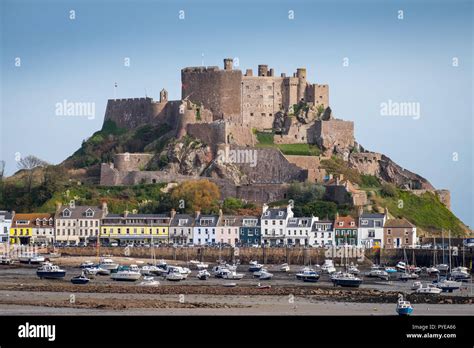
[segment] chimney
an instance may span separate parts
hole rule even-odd
[[[265,203],[264,202],[262,209],[262,214],[266,212],[268,209],[268,205]]]
[[[176,210],[173,208],[172,207],[170,214],[171,219],[173,219],[174,218],[176,214]]]
[[[220,219],[223,215],[223,213],[222,209],[219,209],[219,217]]]
[[[103,213],[103,217],[104,216],[108,215],[108,206],[106,201],[103,201],[101,204],[101,208]]]
[[[233,68],[233,59],[231,58],[225,58],[224,61],[224,70],[232,70]]]
[[[200,210],[196,210],[195,213],[195,219],[197,220],[199,217],[201,213]]]

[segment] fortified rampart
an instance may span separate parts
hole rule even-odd
[[[328,120],[319,120],[315,121],[315,142],[323,150],[326,155],[330,155],[333,153],[344,153],[353,148],[355,143],[354,132],[354,123],[351,121],[347,121],[336,119],[332,119]]]
[[[325,179],[327,174],[325,169],[321,167],[321,160],[328,159],[330,157],[316,156],[312,156],[290,155],[285,155],[285,157],[289,162],[294,164],[301,168],[307,170],[308,174],[307,181],[313,183],[323,183]]]

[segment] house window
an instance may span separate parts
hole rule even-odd
[[[409,238],[406,238],[405,241],[406,244],[409,244]]]
[[[339,226],[343,226],[343,222],[339,222],[338,224]]]
[[[388,235],[391,235],[391,229],[388,229],[387,232]]]
[[[368,233],[368,237],[371,238],[375,237],[375,230],[369,230]]]
[[[361,221],[362,226],[363,225],[367,225],[368,224],[368,220],[364,220],[366,219],[362,220]]]

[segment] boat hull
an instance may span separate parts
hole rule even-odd
[[[65,271],[52,272],[38,271],[37,272],[37,276],[42,279],[60,279],[65,277],[66,273]]]
[[[333,279],[332,281],[335,286],[348,287],[353,287],[357,288],[361,285],[362,281],[363,280],[357,279]]]
[[[413,308],[397,308],[397,312],[399,315],[400,316],[408,316],[412,314],[413,312]]]

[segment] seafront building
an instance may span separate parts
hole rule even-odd
[[[263,206],[261,218],[262,244],[271,246],[280,245],[284,245],[286,240],[286,236],[285,231],[288,224],[288,220],[294,216],[291,205],[289,205],[285,208],[270,208],[265,203]]]
[[[334,225],[335,237],[335,245],[338,246],[350,245],[351,246],[358,246],[358,229],[356,220],[351,216],[338,216],[337,214]]]
[[[14,214],[14,212],[2,211],[0,211],[0,243],[9,243],[9,235]]]
[[[240,227],[242,224],[242,217],[237,215],[223,215],[221,210],[219,215],[219,219],[216,228],[216,243],[221,244],[236,246],[239,242],[239,237]]]
[[[56,229],[55,238],[56,242],[70,244],[87,243],[98,239],[102,219],[108,213],[107,204],[104,202],[100,207],[94,206],[79,206],[74,204],[70,204],[66,206],[59,204],[57,206],[55,216]]]
[[[385,223],[383,228],[384,232],[384,248],[388,249],[401,248],[413,248],[415,245],[417,236],[416,227],[405,219],[403,218],[401,219],[388,219]]]
[[[213,244],[217,243],[216,240],[216,228],[219,221],[219,215],[205,215],[200,213],[202,212],[198,211],[196,213],[195,223],[193,229],[193,235],[191,241],[192,244],[197,245],[202,245]]]
[[[256,216],[241,216],[242,225],[240,227],[240,231],[239,242],[241,246],[256,245],[261,245],[261,235],[260,218]]]
[[[38,243],[47,245],[54,243],[55,233],[54,219],[52,214],[46,213],[19,213],[14,215],[11,225],[10,232],[10,244],[18,244],[25,245]]]
[[[312,236],[312,227],[314,223],[319,218],[313,217],[297,217],[289,218],[285,231],[285,245],[302,246],[307,246],[311,245],[311,241],[314,241],[314,236]]]
[[[358,221],[358,246],[366,248],[383,248],[384,244],[384,226],[388,213],[386,212],[385,214],[375,213],[360,213]]]
[[[313,223],[310,236],[310,240],[309,242],[311,246],[318,247],[332,246],[335,244],[334,239],[335,234],[334,231],[334,221],[326,219],[324,220],[320,220],[316,219]]]
[[[186,245],[191,243],[193,234],[193,228],[195,221],[193,216],[189,214],[183,214],[175,213],[175,211],[172,211],[172,218],[170,224],[169,231],[169,235],[170,243],[180,245]]]

